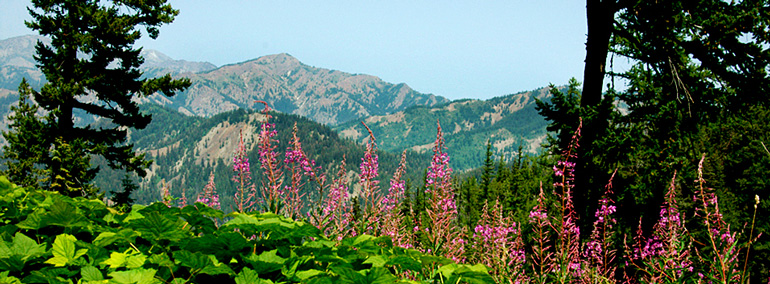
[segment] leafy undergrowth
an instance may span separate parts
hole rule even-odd
[[[270,213],[253,214],[233,213],[226,215],[201,203],[181,208],[169,207],[160,202],[148,206],[134,205],[129,213],[121,213],[97,200],[64,197],[58,193],[21,188],[11,183],[4,177],[0,177],[0,272],[0,283],[297,283],[391,283],[395,282],[428,283],[488,283],[492,281],[484,265],[457,264],[448,259],[394,246],[388,237],[357,236],[336,241],[327,239],[315,226]]]

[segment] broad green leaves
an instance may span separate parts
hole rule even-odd
[[[43,255],[46,251],[45,246],[37,243],[33,240],[20,232],[17,232],[13,238],[13,240],[10,244],[0,241],[0,270],[21,271],[29,260],[37,258]]]
[[[54,257],[44,262],[47,263],[52,264],[57,267],[60,267],[68,265],[73,264],[81,257],[89,251],[86,249],[76,249],[75,243],[77,240],[74,236],[66,234],[61,235],[57,236],[53,244],[52,253]]]
[[[254,283],[261,284],[284,283],[394,283],[407,271],[422,280],[457,279],[477,283],[484,280],[485,271],[464,265],[447,266],[451,261],[442,257],[427,256],[417,251],[394,247],[389,238],[364,235],[337,241],[327,240],[317,228],[307,223],[294,221],[276,214],[232,214],[225,217],[221,211],[198,204],[180,209],[168,207],[160,203],[147,206],[134,206],[129,214],[109,209],[99,201],[65,197],[55,193],[24,189],[4,184],[0,179],[0,246],[0,283],[78,283],[82,284],[143,283]]]

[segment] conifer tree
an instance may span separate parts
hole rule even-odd
[[[38,41],[35,58],[47,81],[40,91],[31,91],[35,101],[47,114],[46,118],[35,123],[23,123],[11,127],[13,135],[27,135],[35,132],[45,137],[30,155],[18,155],[18,163],[29,163],[29,159],[43,163],[47,177],[42,184],[68,195],[95,196],[96,189],[88,185],[98,169],[90,166],[90,156],[103,156],[111,168],[122,169],[144,176],[144,171],[150,164],[143,154],[137,155],[131,144],[126,144],[127,128],[142,129],[150,123],[151,117],[140,112],[136,99],[160,92],[169,97],[190,85],[189,79],[172,79],[169,75],[151,79],[143,78],[139,68],[143,61],[140,55],[141,48],[135,48],[134,43],[143,35],[139,27],[144,27],[148,35],[154,39],[158,37],[160,25],[170,23],[178,13],[165,0],[151,1],[132,0],[110,1],[88,0],[65,0],[53,1],[33,0],[34,8],[29,10],[33,20],[26,23],[28,27],[52,39],[49,46]],[[75,113],[86,113],[106,122],[98,126],[75,125]],[[10,150],[32,146],[19,140],[11,142]]]

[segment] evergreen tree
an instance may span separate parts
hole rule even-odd
[[[481,180],[482,198],[481,202],[485,201],[489,199],[489,192],[490,184],[493,178],[494,162],[491,142],[490,139],[487,139],[486,147],[485,158]]]
[[[31,130],[44,129],[46,125],[45,121],[37,115],[39,107],[30,101],[31,89],[24,78],[19,87],[19,101],[17,106],[11,106],[11,114],[9,117],[9,129],[16,129],[19,131],[4,131],[3,135],[7,142],[3,147],[3,152],[2,159],[5,160],[6,169],[3,174],[7,176],[16,183],[21,186],[33,186],[39,184],[44,178],[45,172],[42,167],[47,156],[43,154],[48,150],[44,146],[49,144],[49,137],[44,135],[45,131],[21,131],[24,130]]]
[[[140,112],[135,98],[147,96],[158,92],[171,96],[190,85],[189,79],[172,79],[169,75],[152,79],[142,79],[140,48],[134,48],[134,43],[142,36],[139,27],[144,26],[151,39],[157,38],[160,25],[172,22],[178,11],[173,9],[165,0],[149,1],[127,0],[123,1],[73,0],[47,1],[33,0],[34,9],[29,10],[33,20],[26,26],[52,39],[50,47],[38,41],[35,58],[47,81],[40,91],[32,91],[34,99],[48,114],[44,123],[21,124],[11,128],[15,134],[38,133],[46,137],[32,155],[16,155],[21,159],[44,163],[48,177],[44,182],[53,189],[69,195],[95,196],[97,190],[89,185],[98,168],[90,168],[90,155],[104,156],[110,167],[134,172],[143,177],[150,163],[143,154],[137,155],[131,145],[126,145],[127,128],[145,128],[152,118]],[[110,122],[99,127],[75,125],[74,116],[76,112],[84,112]],[[15,144],[10,149],[29,146],[22,144]],[[13,144],[25,141],[8,141]],[[21,164],[31,162],[18,160]]]

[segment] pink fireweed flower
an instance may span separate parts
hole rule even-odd
[[[477,226],[474,229],[471,246],[477,253],[471,254],[471,262],[476,263],[482,263],[492,268],[491,274],[496,278],[496,282],[501,283],[506,279],[513,280],[514,283],[526,283],[528,279],[524,273],[524,266],[526,259],[524,249],[524,245],[518,225],[509,218],[503,216],[503,211],[498,201],[495,201],[494,205],[490,208],[488,202],[484,205],[480,219]]]
[[[696,197],[698,197],[695,216],[702,218],[706,228],[708,240],[705,242],[710,248],[710,259],[705,255],[697,254],[701,262],[708,264],[704,272],[708,273],[709,278],[715,280],[720,283],[738,283],[742,282],[740,270],[740,264],[737,258],[739,254],[739,247],[736,243],[736,233],[731,231],[730,226],[724,220],[719,208],[718,199],[713,189],[705,187],[705,181],[703,177],[703,166],[706,157],[704,153],[698,165],[698,186],[696,189]]]
[[[658,283],[664,281],[682,281],[684,273],[693,270],[693,264],[690,258],[690,244],[683,221],[680,215],[676,201],[676,189],[675,185],[676,173],[674,173],[663,205],[661,209],[659,221],[653,226],[653,235],[645,239],[642,230],[641,218],[632,246],[625,245],[626,257],[631,265],[644,272],[642,278],[637,280],[643,283]]]
[[[399,205],[403,201],[405,188],[405,182],[402,178],[406,170],[406,149],[402,153],[400,163],[398,168],[390,181],[390,186],[388,195],[382,201],[384,208],[385,215],[383,221],[382,234],[391,236],[393,243],[397,246],[405,248],[413,248],[411,235],[406,226],[406,221],[405,217],[400,210]]]
[[[214,181],[214,174],[213,171],[210,175],[209,180],[207,184],[199,195],[197,196],[196,203],[202,203],[211,208],[220,209],[219,195],[216,191],[216,187]]]
[[[577,159],[577,149],[579,146],[579,140],[581,136],[582,122],[582,118],[579,124],[573,135],[568,147],[562,154],[562,160],[558,161],[557,165],[554,169],[557,182],[553,186],[562,190],[555,192],[560,198],[561,218],[560,222],[555,224],[558,235],[558,241],[555,243],[557,268],[557,278],[562,282],[576,277],[580,277],[582,271],[579,248],[580,244],[580,233],[577,224],[577,217],[572,199],[572,188],[574,188],[574,170],[575,164],[572,160]]]
[[[283,211],[287,217],[294,218],[299,218],[304,207],[303,200],[305,194],[300,192],[305,183],[303,180],[303,174],[312,178],[315,176],[314,166],[315,162],[308,159],[303,151],[297,134],[298,128],[296,122],[293,127],[292,138],[290,145],[285,153],[284,166],[288,169],[291,174],[290,185],[285,187],[283,192],[285,196]]]
[[[265,108],[262,112],[266,115],[266,120],[262,123],[258,143],[260,166],[264,173],[263,178],[261,192],[262,202],[265,209],[267,211],[279,214],[282,206],[283,194],[282,186],[283,180],[283,174],[277,160],[277,153],[275,151],[278,141],[272,138],[278,134],[274,129],[274,125],[268,122],[271,116],[268,114],[269,108],[268,104],[263,101],[255,101],[265,104]]]
[[[381,220],[383,212],[381,204],[383,198],[379,190],[378,169],[378,155],[376,154],[377,146],[375,138],[370,128],[363,122],[362,123],[369,133],[369,139],[366,146],[366,150],[359,166],[360,172],[359,177],[359,181],[362,188],[363,202],[363,215],[356,227],[359,234],[379,235]]]
[[[586,249],[583,254],[586,259],[586,269],[590,269],[595,272],[589,275],[596,276],[600,276],[606,279],[614,279],[615,275],[615,266],[611,263],[615,258],[615,252],[612,241],[614,232],[614,227],[617,222],[613,214],[617,211],[614,202],[610,196],[613,194],[612,189],[612,181],[617,171],[617,169],[612,175],[609,182],[605,188],[605,192],[602,198],[599,202],[599,207],[595,214],[596,219],[590,239],[586,245]]]
[[[233,170],[235,173],[232,179],[236,184],[235,202],[238,212],[243,212],[248,211],[253,208],[256,202],[255,192],[248,189],[252,188],[250,167],[247,155],[247,151],[244,143],[242,130],[240,133],[239,145],[235,155],[233,158]]]
[[[437,121],[437,136],[433,150],[434,154],[426,178],[426,197],[428,204],[426,211],[428,219],[424,227],[426,231],[425,236],[427,241],[422,247],[428,249],[437,255],[442,255],[448,258],[460,258],[464,250],[464,243],[455,239],[461,239],[462,233],[457,225],[457,210],[454,198],[454,190],[451,185],[451,177],[452,169],[448,166],[449,158],[448,154],[444,152],[445,146],[440,124]]]
[[[350,221],[352,217],[352,208],[350,207],[348,195],[348,181],[346,177],[347,172],[346,167],[345,156],[343,156],[339,170],[327,195],[323,202],[319,215],[315,219],[317,227],[323,231],[330,238],[339,240],[356,233],[350,229]]]

